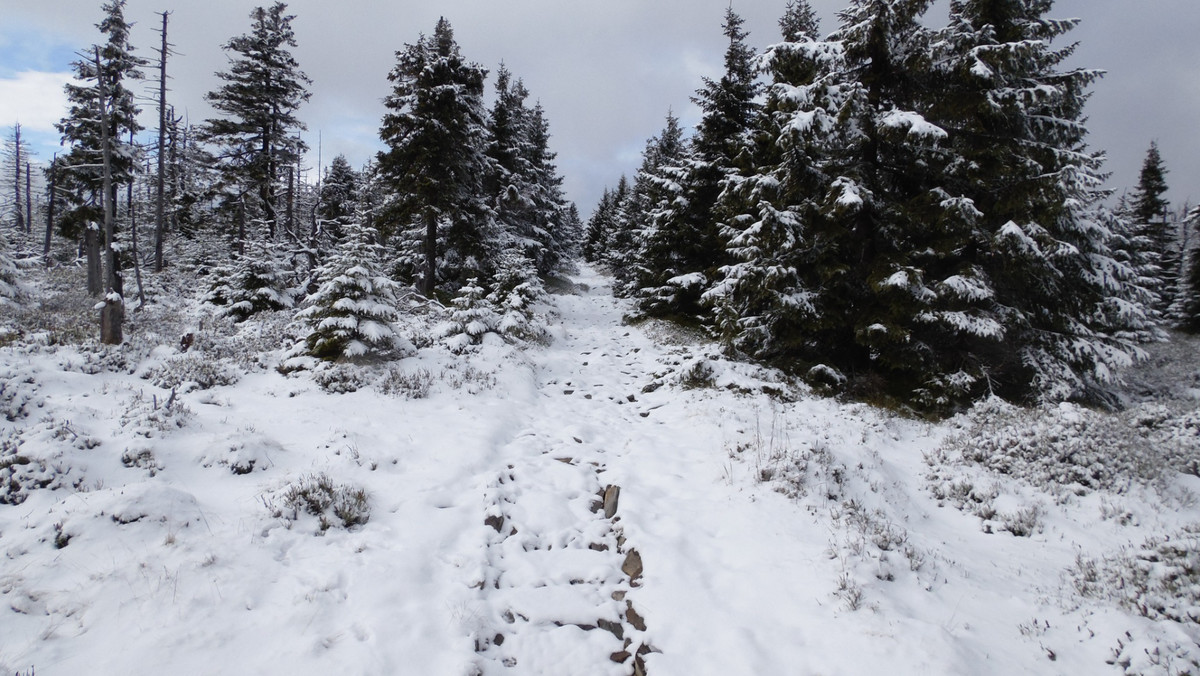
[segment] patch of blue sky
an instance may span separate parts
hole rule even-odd
[[[64,72],[70,70],[70,64],[78,58],[77,51],[81,47],[62,41],[60,37],[29,25],[18,24],[0,25],[0,78],[13,78],[19,73],[31,71],[52,72]]]

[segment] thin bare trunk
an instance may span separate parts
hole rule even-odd
[[[57,180],[57,167],[56,163],[57,155],[55,154],[51,162],[50,168],[47,216],[46,229],[44,242],[43,255],[45,266],[49,267],[51,263],[51,259],[50,254],[55,213]]]
[[[138,240],[136,216],[136,209],[134,201],[134,181],[131,179],[127,186],[127,206],[129,213],[129,224],[131,236],[131,248],[138,294],[139,308],[146,304],[141,272],[141,263],[138,248]],[[134,144],[134,132],[130,130],[130,144]]]
[[[19,122],[14,128],[14,160],[15,170],[14,189],[15,215],[16,227],[18,231],[25,231],[26,227],[22,210],[21,183],[22,174],[21,129]]]
[[[166,69],[168,49],[167,30],[169,12],[165,11],[162,14],[162,33],[159,93],[159,119],[156,197],[154,257],[153,271],[157,273],[164,269],[164,257],[163,250],[166,226],[165,215],[165,150],[167,111],[166,100],[166,84],[167,78]]]
[[[32,216],[32,203],[31,180],[31,163],[26,160],[25,169],[25,199],[26,221],[26,230],[27,234],[32,234],[33,221]]]

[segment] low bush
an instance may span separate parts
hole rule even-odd
[[[370,507],[368,495],[364,489],[345,484],[336,484],[325,472],[301,478],[284,490],[281,497],[284,509],[275,511],[275,516],[286,520],[290,523],[299,520],[302,515],[316,516],[321,533],[336,525],[347,529],[367,523],[370,516]]]

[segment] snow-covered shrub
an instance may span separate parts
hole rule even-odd
[[[1122,669],[1123,676],[1192,676],[1200,673],[1200,645],[1186,639],[1182,641],[1166,639],[1160,636],[1136,636],[1130,631],[1126,631],[1123,639],[1118,639],[1117,645],[1112,650],[1112,658],[1105,661]]]
[[[31,373],[13,369],[0,369],[0,414],[9,421],[15,421],[28,415],[30,406],[34,404],[34,400],[38,387],[35,379]]]
[[[20,280],[18,268],[16,264],[3,249],[0,249],[0,307],[7,312],[24,304],[27,294]]]
[[[409,371],[397,366],[391,366],[377,386],[381,393],[391,396],[408,399],[422,399],[427,397],[433,389],[434,377],[428,370],[420,369]]]
[[[1174,413],[1161,407],[1139,407],[1117,414],[1098,412],[1070,404],[1049,405],[1027,410],[994,399],[979,405],[970,414],[962,432],[949,438],[928,460],[933,468],[931,483],[943,483],[946,465],[962,464],[980,466],[993,473],[1010,476],[1054,492],[1065,491],[1083,494],[1097,489],[1121,494],[1133,484],[1155,481],[1171,470],[1194,473],[1200,461],[1200,412]],[[948,490],[934,487],[935,494]]]
[[[281,346],[294,346],[298,339],[293,313],[289,311],[259,313],[254,317],[254,321],[231,325],[232,319],[220,317],[216,322],[206,323],[204,330],[196,334],[194,349],[209,354],[219,354],[225,360],[246,372],[259,371],[274,367],[278,351]]]
[[[706,360],[700,359],[680,375],[680,385],[685,389],[700,389],[715,387],[715,372],[711,364]]]
[[[163,468],[150,448],[139,447],[126,449],[122,455],[121,460],[124,467],[145,469],[151,477],[156,476]]]
[[[317,517],[320,531],[325,531],[337,524],[348,529],[368,522],[371,510],[368,495],[364,489],[346,484],[336,484],[325,472],[303,477],[288,487],[282,494],[282,503],[285,509],[276,511],[275,516],[294,523],[304,515]]]
[[[292,272],[276,253],[273,246],[264,244],[260,250],[252,246],[230,266],[215,269],[212,273],[213,279],[204,301],[218,307],[217,315],[231,318],[240,323],[255,314],[266,311],[277,311],[293,307],[298,294],[292,283]]]
[[[392,324],[398,319],[396,304],[403,287],[383,273],[378,263],[382,247],[375,243],[377,236],[374,228],[355,223],[346,226],[346,238],[336,254],[317,272],[318,290],[306,300],[306,307],[295,316],[310,330],[305,339],[309,355],[332,361],[344,357],[359,357],[369,353],[390,350],[401,341]]]
[[[442,328],[441,335],[452,349],[460,351],[471,345],[479,344],[486,333],[497,332],[500,320],[495,307],[484,295],[484,289],[477,284],[477,280],[472,279],[460,289],[459,293],[452,301],[454,308],[447,323]]]
[[[1095,598],[1114,602],[1147,618],[1200,625],[1200,524],[1194,524],[1171,534],[1149,538],[1139,546],[1122,548],[1118,553],[1099,560],[1079,556],[1069,572],[1069,580],[1077,593],[1086,598]]]
[[[84,483],[82,479],[72,477],[71,468],[21,453],[18,442],[13,439],[2,439],[0,443],[0,505],[17,505],[24,502],[32,491],[44,489],[53,490],[70,486],[77,489]]]
[[[313,379],[323,391],[333,394],[341,394],[354,392],[369,385],[372,378],[365,371],[348,364],[338,364],[319,367],[313,370]]]
[[[93,337],[84,341],[79,347],[79,354],[81,361],[70,360],[63,364],[63,369],[91,375],[102,373],[133,373],[137,361],[132,359],[127,345],[104,345]]]
[[[120,423],[122,427],[131,428],[133,432],[139,436],[150,438],[184,427],[194,416],[193,412],[184,404],[176,398],[174,393],[161,400],[156,394],[148,398],[139,390],[126,403],[125,410],[121,416]]]
[[[455,362],[442,372],[440,379],[454,390],[465,390],[472,394],[477,394],[483,391],[495,388],[497,382],[494,372],[482,370],[470,363]]]
[[[196,389],[205,390],[220,386],[227,386],[237,383],[240,378],[239,372],[220,361],[207,355],[191,352],[170,358],[158,365],[151,367],[141,376],[161,388],[185,393]]]

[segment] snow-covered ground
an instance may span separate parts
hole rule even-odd
[[[492,337],[461,355],[435,343],[396,363],[280,375],[280,337],[251,320],[233,340],[198,325],[188,353],[164,332],[155,350],[39,345],[34,333],[0,349],[0,479],[0,567],[0,673],[73,674],[674,674],[1164,674],[1200,672],[1200,479],[1174,470],[1196,457],[1194,389],[1109,426],[1108,417],[1071,406],[1027,412],[990,402],[971,415],[936,425],[815,396],[771,371],[724,360],[712,344],[657,323],[626,325],[605,277],[585,267],[573,293],[556,295],[551,345],[519,348]],[[1170,445],[1170,462],[1153,455]]]

